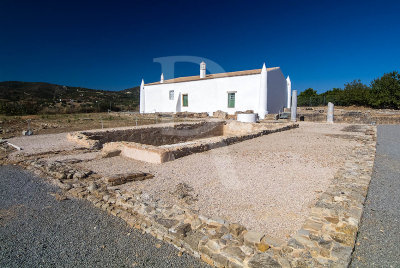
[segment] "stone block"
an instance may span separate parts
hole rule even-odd
[[[348,224],[343,222],[341,222],[336,226],[336,230],[339,232],[342,232],[348,235],[354,236],[357,231],[357,227],[353,225]]]
[[[121,150],[117,149],[113,150],[102,150],[101,155],[102,158],[108,158],[118,156],[121,154]]]
[[[230,268],[242,268],[244,267],[243,264],[241,264],[231,261],[228,260],[227,267]]]
[[[176,227],[169,229],[169,233],[174,236],[175,236],[180,239],[182,239],[187,236],[187,232],[188,234],[192,229],[191,230],[191,225],[186,223],[187,224],[181,224]]]
[[[202,225],[202,223],[200,219],[196,218],[194,219],[190,222],[191,226],[192,229],[195,230],[201,227]]]
[[[270,246],[262,241],[260,243],[256,243],[255,245],[258,251],[259,250],[260,252],[264,252],[267,251],[270,247]]]
[[[204,254],[199,255],[201,256],[201,260],[205,262],[211,266],[214,266],[214,261],[208,256]]]
[[[303,227],[303,229],[311,230],[316,231],[320,231],[322,228],[323,223],[322,225],[322,223],[310,220],[307,220]]]
[[[347,234],[343,233],[335,232],[337,233],[333,233],[330,235],[332,239],[339,243],[343,244],[347,246],[353,246],[354,238],[354,236],[352,235]]]
[[[118,174],[108,177],[104,180],[108,183],[113,186],[124,184],[128,182],[136,181],[140,181],[153,178],[154,177],[152,174],[146,173],[140,172],[142,173],[134,173]]]
[[[202,233],[196,231],[192,232],[186,233],[186,237],[183,238],[184,241],[195,251],[199,250],[198,249],[200,240],[202,239],[204,235]]]
[[[264,236],[261,241],[268,245],[275,247],[278,247],[284,244],[284,241],[270,236],[268,235],[264,235]]]
[[[345,262],[347,267],[349,261],[350,261],[351,256],[353,247],[353,245],[349,246],[344,246],[338,243],[334,243],[334,244],[331,251],[331,257],[341,260]]]
[[[170,229],[171,228],[179,223],[177,220],[173,219],[160,218],[156,217],[155,222],[156,222],[161,225],[165,227],[166,228]]]
[[[210,240],[204,245],[206,246],[213,252],[215,253],[220,251],[221,250],[221,246],[219,244],[216,240]]]
[[[277,267],[282,267],[277,260],[274,259],[270,254],[266,253],[257,253],[251,258],[249,260],[247,264],[248,267],[251,268],[259,268],[270,267],[274,267],[279,268]]]
[[[240,248],[245,255],[249,256],[253,254],[254,253],[254,249],[250,247],[243,245],[241,246],[240,247]]]
[[[336,224],[339,222],[339,218],[337,217],[325,217],[326,220],[331,223]]]
[[[223,251],[224,255],[227,256],[228,259],[233,262],[237,262],[242,263],[244,260],[246,256],[246,254],[242,251],[240,247],[229,246],[223,249]]]
[[[249,246],[252,246],[256,244],[256,243],[260,243],[260,242],[264,235],[261,233],[253,231],[249,231],[244,234],[244,243]]]

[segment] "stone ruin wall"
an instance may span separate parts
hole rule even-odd
[[[56,162],[47,162],[43,160],[24,160],[20,164],[45,174],[69,196],[87,199],[97,207],[123,219],[131,226],[150,234],[175,246],[181,250],[200,258],[212,266],[221,267],[247,267],[251,268],[272,267],[347,267],[350,261],[373,168],[376,139],[376,126],[365,126],[365,134],[359,138],[361,143],[347,158],[343,167],[339,169],[332,184],[318,199],[316,203],[311,209],[311,215],[306,220],[302,228],[286,242],[278,241],[267,235],[249,230],[239,224],[219,219],[210,219],[186,208],[175,205],[170,207],[159,200],[151,200],[138,189],[124,191],[116,185],[138,180],[151,179],[151,174],[121,174],[116,177],[103,177],[90,171],[76,169],[68,163]]]
[[[128,142],[132,142],[156,146],[180,143],[198,139],[219,136],[223,136],[223,130],[224,122],[203,122],[192,124],[179,124],[172,126],[166,126],[160,127],[156,126],[107,131],[89,132],[82,132],[83,135],[87,137],[87,139],[96,141],[98,148],[101,148],[104,144],[112,142],[119,142],[123,141]]]
[[[334,122],[339,123],[371,124],[400,124],[400,112],[398,111],[371,110],[359,111],[356,110],[352,111],[347,111],[334,107]],[[326,122],[327,118],[327,111],[326,107],[315,107],[311,108],[299,107],[297,114],[297,120],[300,121],[304,118],[304,121],[317,122]]]

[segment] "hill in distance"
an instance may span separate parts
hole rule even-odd
[[[42,82],[0,81],[0,114],[13,115],[18,115],[44,113],[67,113],[90,112],[104,112],[110,110],[117,111],[125,110],[134,111],[138,109],[139,99],[139,87],[135,87],[119,91],[111,91],[91,89],[79,87],[73,87]]]

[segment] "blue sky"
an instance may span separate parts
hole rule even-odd
[[[162,66],[152,60],[159,57],[188,55],[207,58],[217,63],[226,71],[234,71],[261,68],[264,60],[268,66],[280,66],[285,75],[290,75],[293,89],[303,90],[309,87],[316,89],[320,92],[336,87],[343,87],[344,83],[360,78],[365,84],[387,72],[400,69],[400,1],[208,1],[54,1],[31,1],[1,0],[0,8],[0,81],[16,80],[21,81],[41,81],[67,85],[110,90],[119,90],[139,85],[142,78],[147,82],[158,81]],[[175,69],[175,77],[199,74],[199,66],[192,63],[179,63]]]

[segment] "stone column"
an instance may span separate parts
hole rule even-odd
[[[297,118],[297,90],[293,90],[292,93],[292,97],[291,114],[291,120],[292,122],[296,122],[297,121],[296,116]]]
[[[333,123],[334,117],[334,104],[330,102],[328,104],[327,119],[327,123]]]

